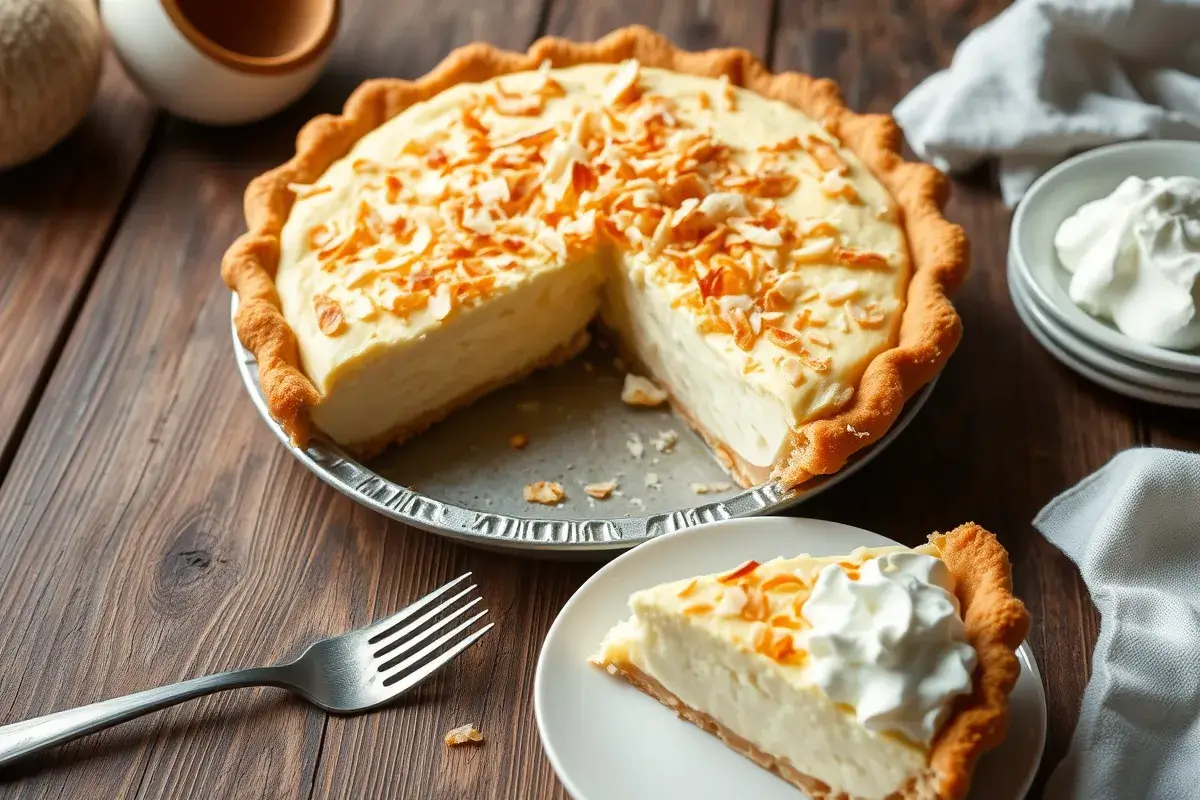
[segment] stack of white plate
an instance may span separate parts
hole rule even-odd
[[[1111,324],[1086,314],[1071,301],[1067,293],[1070,275],[1059,263],[1052,242],[1058,226],[1085,203],[1109,195],[1124,178],[1182,175],[1200,177],[1200,143],[1173,141],[1139,141],[1096,149],[1062,163],[1038,180],[1026,195],[1014,216],[1008,261],[1008,285],[1017,312],[1034,337],[1059,361],[1087,378],[1118,393],[1156,403],[1189,408],[1200,408],[1200,351],[1180,352],[1145,344],[1128,338]]]

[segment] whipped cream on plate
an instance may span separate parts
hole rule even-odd
[[[851,706],[860,723],[871,731],[899,733],[912,742],[928,745],[948,714],[953,697],[970,693],[977,654],[968,642],[954,591],[954,579],[945,564],[935,557],[912,551],[882,555],[863,564],[856,579],[838,564],[823,568],[802,611],[812,628],[805,635],[805,646],[809,653],[809,678],[836,702]]]
[[[1061,264],[1072,276],[1068,291],[1071,300],[1088,314],[1113,321],[1119,330],[1132,339],[1160,347],[1181,350],[1200,348],[1200,281],[1200,179],[1178,176],[1143,179],[1130,176],[1106,197],[1083,205],[1058,228],[1053,241]]]

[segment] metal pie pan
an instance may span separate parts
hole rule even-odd
[[[260,415],[292,455],[326,483],[365,506],[401,522],[476,546],[560,558],[602,558],[666,533],[723,519],[779,513],[849,478],[898,437],[929,397],[933,382],[914,395],[883,439],[854,455],[838,473],[813,479],[788,493],[772,482],[745,490],[733,484],[700,438],[668,410],[627,408],[619,399],[623,371],[605,342],[597,341],[578,358],[489,395],[408,442],[362,464],[319,435],[305,448],[295,447],[269,413],[258,381],[256,359],[242,345],[233,331],[234,351],[242,380]],[[566,489],[566,500],[555,507],[525,503],[522,488],[535,480],[558,480]],[[586,483],[617,479],[618,491],[608,500],[594,500],[582,490]],[[725,491],[697,495],[694,484],[730,484]],[[508,440],[514,433],[528,436],[528,445],[516,450]],[[666,431],[675,433],[675,445],[661,452],[655,444],[671,438]],[[644,452],[636,458],[637,441]]]

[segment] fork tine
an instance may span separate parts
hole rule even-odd
[[[395,675],[384,679],[384,686],[391,691],[393,696],[397,695],[414,687],[451,661],[473,644],[494,627],[494,623],[490,623],[463,640],[445,653],[416,670],[403,676]]]
[[[413,621],[407,622],[400,628],[393,628],[380,637],[376,637],[369,643],[373,645],[373,656],[377,658],[383,656],[399,642],[419,630],[439,614],[453,607],[453,605],[478,587],[473,584],[430,609]],[[477,598],[472,602],[476,602],[482,598]]]
[[[372,656],[377,659],[385,657],[388,661],[380,665],[380,671],[386,670],[394,663],[399,660],[399,656],[409,651],[429,638],[435,633],[448,625],[482,600],[482,598],[476,597],[468,603],[408,639],[399,638],[394,641],[388,649],[376,651]],[[416,627],[415,626],[406,626],[406,630],[410,627]]]
[[[384,673],[385,686],[388,679],[397,677],[406,670],[418,664],[454,639],[478,620],[488,613],[486,609],[455,627],[455,628],[400,662],[386,668],[381,667],[379,672]]]
[[[471,576],[472,572],[468,572],[445,584],[386,618],[372,623],[364,628],[364,632],[371,635],[367,643],[374,644],[386,634],[389,630],[425,607],[452,588],[461,583]]]

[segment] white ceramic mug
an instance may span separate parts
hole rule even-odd
[[[340,18],[340,0],[99,0],[101,16],[118,55],[129,73],[147,95],[176,116],[203,123],[219,125],[241,124],[266,117],[294,101],[314,83],[328,57]]]

